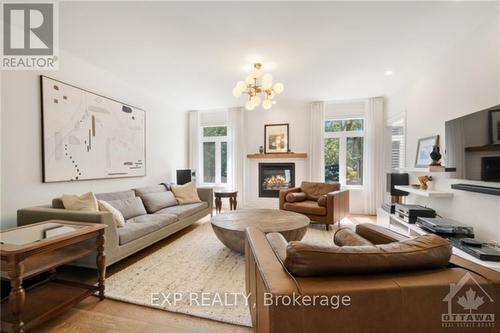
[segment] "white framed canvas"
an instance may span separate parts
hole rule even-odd
[[[439,135],[423,138],[418,140],[417,152],[416,157],[415,168],[423,168],[428,167],[433,162],[430,154],[433,150],[434,146],[439,144]]]
[[[266,124],[264,129],[265,141],[264,150],[266,154],[277,153],[287,153],[289,150],[289,124]]]
[[[145,111],[140,109],[45,76],[41,76],[43,157],[43,182],[73,181],[125,177],[137,177],[146,175],[145,147]]]

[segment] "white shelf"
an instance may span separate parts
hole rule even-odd
[[[395,189],[401,190],[407,192],[421,196],[428,197],[452,197],[454,193],[441,191],[431,190],[424,190],[407,185],[394,185]]]
[[[398,171],[410,173],[445,173],[456,172],[456,168],[453,168],[441,166],[428,166],[430,167],[422,168],[405,168],[397,169]]]
[[[399,217],[394,214],[390,214],[379,207],[377,210],[377,224],[381,225],[387,228],[405,236],[412,238],[429,233],[429,232],[419,227],[415,224],[408,223]],[[458,248],[453,246],[453,254],[457,256],[475,263],[493,270],[500,272],[500,262],[487,261],[481,260],[465,252]]]

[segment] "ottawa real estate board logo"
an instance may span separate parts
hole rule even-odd
[[[2,2],[2,38],[3,36],[1,67],[2,70],[51,70],[58,69],[58,11],[57,2]]]
[[[469,328],[490,328],[495,327],[495,314],[491,310],[496,306],[493,299],[468,271],[460,280],[459,282],[450,284],[450,291],[442,301],[448,303],[448,312],[441,315],[442,323],[442,327]]]

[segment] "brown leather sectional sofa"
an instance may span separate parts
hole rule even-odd
[[[261,333],[272,332],[276,333],[359,332],[426,332],[499,332],[500,300],[500,273],[480,266],[451,254],[451,247],[441,240],[427,237],[424,247],[433,251],[428,256],[433,268],[419,267],[418,263],[411,268],[400,267],[391,271],[389,266],[376,273],[350,273],[345,269],[337,274],[319,274],[314,277],[314,270],[307,270],[303,277],[289,272],[290,263],[284,264],[292,248],[277,234],[266,235],[257,229],[248,227],[246,245],[246,289],[250,296],[250,309],[254,331]],[[361,257],[367,249],[374,246],[378,249],[384,249],[377,256],[381,266],[390,262],[384,252],[389,248],[401,246],[392,242],[405,240],[403,236],[381,227],[373,225],[359,225],[356,230],[357,236],[343,237],[343,242],[368,242],[360,247],[347,246],[333,251],[358,252]],[[491,328],[491,316],[476,322],[452,322],[456,313],[466,316],[470,314],[492,314],[495,318]],[[317,300],[326,297],[328,302],[311,304],[315,296]],[[309,264],[322,266],[323,262],[309,259]],[[406,241],[402,246],[404,252],[409,249]],[[469,289],[474,291],[474,296],[465,294]],[[350,261],[359,262],[351,253]],[[405,266],[404,260],[397,263]],[[466,327],[462,325],[475,325],[475,327]],[[364,263],[370,267],[370,260]],[[294,295],[298,301],[294,304]]]

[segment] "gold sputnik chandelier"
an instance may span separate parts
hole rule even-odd
[[[248,110],[252,110],[257,107],[262,103],[262,107],[266,110],[269,110],[277,102],[273,100],[276,94],[282,93],[284,89],[284,85],[281,83],[272,84],[273,79],[271,74],[267,73],[263,75],[259,84],[260,73],[259,72],[262,66],[260,63],[256,63],[250,74],[246,77],[245,81],[238,81],[232,92],[235,97],[239,97],[243,94],[248,94],[248,99],[244,107]]]

